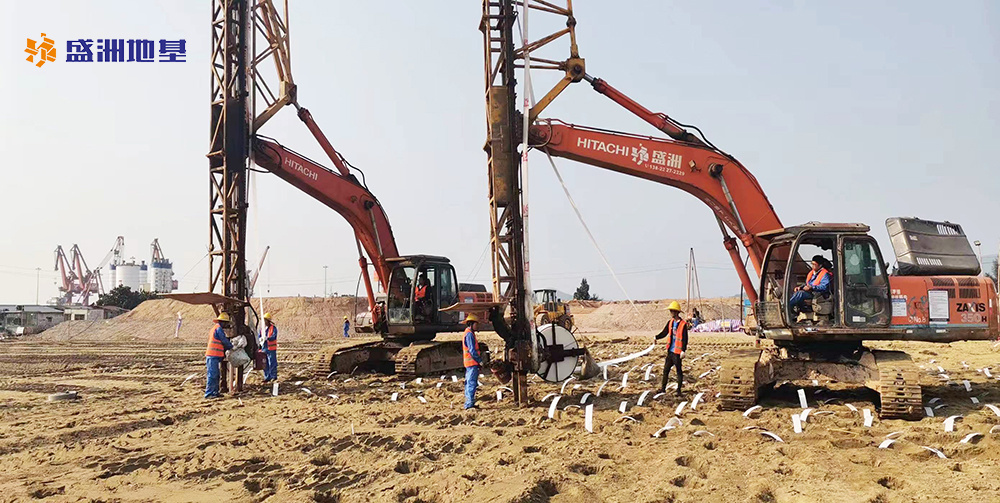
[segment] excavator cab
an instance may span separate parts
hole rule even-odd
[[[827,333],[842,332],[840,339],[848,333],[844,329],[884,328],[888,326],[891,318],[890,288],[886,269],[877,243],[868,233],[868,226],[861,224],[821,224],[812,222],[801,226],[786,228],[762,234],[769,242],[763,265],[764,277],[761,281],[757,313],[758,321],[768,337],[775,339],[823,339]],[[810,262],[815,258],[823,257],[821,264],[832,275],[826,294],[815,294],[795,312],[791,302],[797,287],[803,286],[811,269]]]
[[[454,331],[461,321],[457,312],[443,312],[438,309],[455,304],[459,300],[458,283],[454,269],[447,258],[423,255],[415,255],[388,259],[386,261],[391,267],[386,303],[386,324],[385,331],[390,335],[404,336],[419,335],[426,339],[431,339],[437,332]]]

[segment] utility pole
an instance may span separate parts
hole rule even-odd
[[[36,267],[36,305],[40,304],[39,303],[39,296],[40,274],[40,268]]]
[[[686,283],[687,303],[685,307],[690,310],[691,308],[691,298],[693,292],[696,296],[698,305],[701,306],[701,300],[700,283],[698,277],[696,262],[693,248],[690,248],[689,253],[689,259],[686,268]]]
[[[324,271],[324,297],[325,299],[328,295],[327,284],[327,270],[328,266],[324,265],[323,267]]]

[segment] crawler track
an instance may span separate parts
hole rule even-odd
[[[880,418],[888,419],[921,419],[924,415],[921,388],[919,382],[919,370],[906,353],[899,351],[886,351],[873,351],[878,364],[879,378],[879,392],[881,400]]]
[[[731,351],[729,355],[722,363],[723,367],[719,374],[720,410],[742,410],[752,406],[756,402],[758,385],[756,377],[756,368],[760,355],[760,350],[750,349],[736,349]]]

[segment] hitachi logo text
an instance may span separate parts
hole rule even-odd
[[[600,141],[582,137],[578,137],[577,146],[598,151],[606,152],[610,154],[625,155],[629,155],[629,151],[628,147],[621,145],[617,145],[613,143],[607,143]]]
[[[295,170],[301,173],[307,177],[314,180],[318,180],[318,174],[310,169],[295,161],[290,158],[286,158],[284,161],[285,166]]]

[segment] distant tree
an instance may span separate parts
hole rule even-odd
[[[993,259],[992,266],[985,271],[985,275],[989,278],[993,280],[995,287],[998,283],[997,273],[998,267],[998,259]]]
[[[576,290],[573,296],[573,300],[586,300],[599,301],[602,299],[598,296],[590,294],[590,286],[586,279],[587,278],[582,278],[580,286]]]
[[[133,292],[129,286],[121,285],[100,296],[96,304],[97,306],[115,306],[129,310],[133,309],[145,300],[156,299],[157,295],[154,293],[141,291]]]

